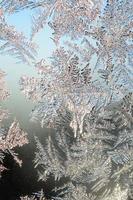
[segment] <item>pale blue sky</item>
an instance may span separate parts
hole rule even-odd
[[[10,90],[11,95],[9,99],[3,102],[2,101],[2,106],[9,109],[9,110],[13,115],[13,117],[16,117],[25,127],[28,123],[29,119],[29,114],[34,105],[32,102],[27,100],[21,93],[19,89],[19,83],[18,85],[19,80],[22,75],[37,76],[38,76],[34,66],[29,66],[25,64],[21,63],[20,64],[16,64],[17,60],[13,57],[8,55],[0,55],[0,68],[6,72],[7,74],[6,78],[7,84],[7,85]],[[35,35],[34,42],[38,44],[38,48],[37,50],[38,54],[36,57],[37,61],[41,59],[42,58],[46,58],[46,59],[51,56],[52,51],[54,50],[55,46],[54,42],[50,39],[52,33],[49,27],[45,25],[45,28]],[[7,16],[7,20],[8,24],[13,25],[15,26],[17,31],[21,32],[22,31],[26,37],[30,38],[31,28],[31,13],[28,9],[23,11],[9,16]]]
[[[32,25],[32,13],[28,10],[23,10],[23,11],[16,13],[8,17],[7,18],[7,22],[10,24],[15,26],[17,31],[22,31],[26,37],[27,36],[29,39],[30,37]],[[53,35],[52,34],[50,27],[46,25],[43,29],[39,31],[39,33],[35,36],[34,40],[39,46],[38,56],[41,57],[46,57],[50,56],[51,52],[55,46],[53,41],[49,38]]]

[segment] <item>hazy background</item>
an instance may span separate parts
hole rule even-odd
[[[41,128],[40,124],[30,123],[30,115],[32,108],[34,108],[35,103],[29,100],[27,100],[21,92],[19,87],[19,83],[20,77],[24,75],[31,76],[38,76],[37,72],[33,66],[29,66],[23,63],[15,64],[19,61],[12,56],[4,55],[0,55],[0,68],[7,73],[6,78],[7,87],[9,90],[11,95],[7,100],[0,102],[0,104],[3,108],[8,110],[11,113],[9,119],[5,121],[5,126],[9,127],[15,117],[18,121],[21,128],[28,133],[29,144],[24,147],[17,149],[18,154],[19,152],[19,157],[23,162],[23,167],[19,168],[12,159],[11,157],[5,160],[5,165],[11,170],[5,171],[0,182],[0,199],[3,200],[14,199],[14,196],[22,194],[24,195],[41,190],[42,187],[48,188],[54,184],[52,180],[46,187],[43,182],[42,184],[37,182],[38,176],[37,178],[37,173],[34,167],[33,161],[36,148],[34,141],[34,135],[38,136],[42,143],[44,139],[47,134],[51,133],[51,130],[45,128]],[[52,35],[50,28],[47,26],[42,30],[35,36],[34,41],[38,46],[36,60],[38,61],[42,58],[46,59],[51,56],[52,51],[54,50],[55,46],[53,42],[50,38]],[[26,37],[30,38],[31,28],[31,11],[23,11],[7,17],[7,21],[9,25],[14,25],[19,32],[23,32]]]
[[[33,102],[26,99],[23,94],[21,94],[18,83],[21,76],[24,75],[34,76],[38,76],[37,72],[34,68],[34,66],[29,66],[23,63],[17,64],[15,63],[19,61],[12,56],[4,55],[0,55],[0,68],[4,71],[5,71],[7,75],[6,77],[7,87],[9,88],[11,95],[6,101],[1,102],[3,108],[4,108],[8,109],[11,114],[9,119],[8,122],[12,122],[10,121],[14,118],[17,118],[20,124],[23,129],[29,129],[30,133],[33,128],[34,124],[29,122],[30,117],[29,116],[30,113],[35,104]],[[35,36],[34,41],[37,45],[38,46],[36,60],[38,61],[42,58],[49,59],[47,58],[51,56],[51,54],[55,47],[54,43],[50,38],[52,33],[49,27],[47,26],[42,30]],[[32,22],[32,15],[31,11],[27,10],[18,13],[16,13],[10,16],[7,16],[7,20],[8,24],[13,25],[15,26],[16,30],[20,32],[22,31],[26,37],[30,38]],[[40,125],[36,126],[41,130]]]

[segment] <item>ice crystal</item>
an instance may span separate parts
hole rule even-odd
[[[21,33],[19,33],[16,31],[14,26],[11,26],[6,23],[5,16],[4,16],[5,14],[3,10],[1,8],[0,10],[1,14],[0,15],[0,53],[2,54],[4,53],[16,56],[17,59],[19,60],[27,63],[30,64],[30,60],[34,60],[35,52],[35,47],[32,43],[27,41],[26,37]]]
[[[1,106],[0,109],[0,163],[1,161],[0,168],[0,173],[5,169],[6,169],[3,165],[3,160],[5,153],[10,153],[13,157],[16,162],[21,166],[22,165],[22,161],[18,158],[17,154],[15,153],[13,149],[16,147],[20,147],[28,143],[27,134],[28,133],[26,133],[20,129],[19,123],[15,120],[14,121],[11,125],[8,130],[4,127],[2,123],[4,119],[8,118],[9,113],[8,112],[7,110],[3,110]],[[0,70],[0,102],[9,96],[9,93],[5,86],[6,86],[4,78],[5,74],[4,72]]]
[[[64,112],[66,108],[73,113],[73,121],[71,121],[71,127],[73,127],[75,136],[76,138],[77,132],[82,133],[83,120],[86,115],[101,97],[102,101],[105,99],[106,94],[103,93],[101,89],[94,84],[91,80],[91,71],[90,66],[86,64],[81,69],[80,67],[79,58],[76,56],[71,54],[71,52],[68,52],[61,48],[54,53],[53,58],[53,65],[47,65],[43,59],[36,66],[41,74],[42,75],[40,79],[33,78],[29,78],[25,76],[22,77],[20,81],[21,89],[27,98],[39,101],[39,103],[36,107],[32,114],[32,119],[36,121],[37,117],[40,121],[42,126],[47,125],[51,127],[55,125],[55,121],[57,118],[59,113]]]
[[[9,1],[5,0],[1,1],[1,5],[6,11],[11,12],[19,11],[20,10],[28,7],[32,9],[39,9],[38,15],[37,16],[33,16],[33,25],[32,35],[34,35],[40,28],[44,27],[44,26],[47,22],[49,25],[53,30],[54,39],[57,43],[61,36],[65,35],[69,35],[73,38],[76,38],[84,33],[90,23],[98,16],[99,12],[99,11],[102,6],[103,1],[99,0],[68,0],[52,0],[48,1],[48,0],[43,1],[39,0],[36,1],[24,0],[23,1],[15,0],[10,3]]]
[[[32,113],[32,120],[40,122],[42,127],[46,126],[55,128],[55,135],[48,137],[44,144],[36,137],[37,150],[34,162],[39,174],[39,180],[47,181],[50,176],[54,177],[55,182],[62,179],[69,180],[66,185],[58,188],[52,198],[55,199],[89,199],[93,200],[102,199],[117,199],[122,200],[132,196],[133,192],[133,176],[132,172],[133,168],[133,96],[132,92],[133,84],[132,56],[133,48],[132,42],[133,38],[133,14],[133,1],[129,0],[112,0],[98,1],[75,1],[62,0],[44,1],[30,1],[26,0],[20,1],[16,0],[11,2],[3,0],[1,4],[3,11],[14,12],[22,9],[29,8],[40,10],[37,19],[34,15],[32,36],[47,23],[53,29],[53,40],[56,44],[62,36],[70,36],[70,38],[64,37],[65,43],[58,47],[53,53],[49,64],[43,59],[34,65],[40,74],[40,78],[23,76],[20,81],[21,90],[27,98],[34,100],[38,103]],[[1,119],[7,114],[2,112]],[[3,18],[1,17],[2,23],[5,23]],[[80,40],[72,40],[80,37]],[[6,96],[4,92],[2,96]]]
[[[56,132],[54,137],[49,137],[44,145],[36,138],[37,146],[37,151],[35,157],[35,167],[38,169],[39,179],[46,181],[50,175],[54,176],[55,180],[59,180],[64,177],[71,181],[75,185],[79,186],[79,184],[83,185],[88,188],[88,192],[86,194],[88,199],[88,195],[92,195],[92,199],[102,199],[111,198],[110,195],[115,195],[115,187],[117,187],[117,184],[120,185],[121,189],[124,188],[123,193],[121,191],[118,199],[124,198],[123,195],[129,196],[127,191],[131,189],[132,194],[132,176],[133,162],[132,158],[133,148],[132,118],[133,120],[132,112],[132,108],[130,108],[133,103],[132,94],[129,94],[128,99],[127,96],[121,101],[116,103],[120,105],[114,109],[114,104],[107,106],[105,110],[94,110],[94,107],[92,110],[86,117],[84,123],[84,128],[83,126],[84,133],[76,138],[72,137],[72,132],[73,130],[68,123],[68,125],[61,123]],[[74,198],[72,193],[69,191],[66,199],[70,199]],[[64,118],[68,119],[66,115],[60,117],[60,119]],[[126,110],[124,106],[124,113],[123,110],[123,104],[126,104]],[[61,198],[59,199],[65,199],[65,195]],[[79,196],[82,197],[82,191]],[[130,120],[128,119],[130,114]]]

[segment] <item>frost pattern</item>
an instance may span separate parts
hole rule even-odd
[[[3,54],[8,54],[16,57],[19,61],[30,64],[32,59],[33,62],[36,53],[35,49],[35,45],[30,42],[28,42],[26,38],[22,33],[18,33],[15,29],[15,27],[11,26],[6,23],[5,17],[5,13],[3,9],[1,7],[0,10],[0,53]]]
[[[55,195],[61,197],[58,199],[74,199],[76,194],[75,189],[73,189],[71,194],[71,182],[79,191],[81,183],[81,187],[82,192],[77,194],[77,198],[83,198],[84,200],[90,197],[90,199],[102,199],[117,198],[118,196],[115,197],[116,187],[124,192],[119,192],[119,199],[125,198],[126,200],[128,196],[132,197],[132,193],[133,175],[132,171],[133,167],[133,161],[132,157],[133,151],[133,116],[132,112],[133,98],[132,93],[128,96],[124,97],[122,101],[117,102],[117,106],[113,104],[108,106],[103,110],[97,110],[93,108],[91,112],[86,116],[83,128],[85,133],[75,138],[72,135],[73,129],[67,124],[60,123],[60,125],[56,131],[55,136],[49,136],[45,144],[41,144],[37,137],[35,138],[37,146],[37,151],[35,155],[35,167],[38,171],[39,180],[45,181],[52,175],[56,181],[60,181],[64,177],[68,182],[63,191],[58,188],[56,190],[61,191]],[[68,117],[62,114],[61,121],[64,119],[68,119]]]
[[[32,112],[32,120],[41,122],[41,127],[46,126],[55,128],[55,135],[48,137],[43,145],[36,136],[37,153],[36,151],[34,163],[38,171],[39,179],[45,181],[51,176],[57,181],[64,179],[68,182],[63,186],[55,188],[55,195],[51,198],[55,200],[72,199],[94,200],[103,199],[118,199],[125,200],[133,198],[133,161],[132,157],[133,153],[133,95],[132,91],[133,85],[133,70],[132,65],[133,47],[132,43],[133,37],[133,14],[133,1],[129,0],[107,0],[103,1],[71,0],[31,1],[27,0],[19,1],[18,0],[12,1],[3,0],[1,3],[4,12],[12,13],[24,9],[29,8],[40,11],[38,17],[34,16],[33,23],[32,36],[47,24],[53,29],[53,40],[57,46],[56,51],[52,54],[50,65],[43,59],[35,65],[40,74],[40,78],[23,76],[20,81],[21,90],[27,98],[37,101],[38,104]],[[59,42],[63,38],[65,42],[61,47]],[[4,111],[1,118],[7,115]]]
[[[27,135],[28,134],[21,130],[21,129],[18,122],[15,119],[14,121],[8,129],[4,127],[2,123],[4,119],[7,119],[9,114],[7,110],[3,110],[1,106],[0,109],[0,164],[0,175],[3,170],[5,170],[5,168],[2,163],[3,163],[3,161],[5,153],[9,153],[13,156],[14,160],[19,164],[20,167],[22,165],[22,161],[18,158],[17,154],[15,153],[13,149],[16,147],[20,147],[28,143]],[[6,90],[6,85],[4,79],[5,74],[4,72],[0,70],[0,101],[1,101],[5,99],[9,96],[9,93],[7,89]]]
[[[56,40],[57,43],[61,36],[65,35],[69,35],[73,38],[77,38],[77,36],[84,34],[85,30],[88,29],[88,25],[98,16],[100,8],[102,7],[103,0],[49,0],[51,1],[45,0],[44,1],[38,0],[37,1],[23,0],[22,1],[16,0],[10,2],[7,0],[2,0],[1,5],[8,13],[18,11],[22,9],[29,8],[39,10],[37,16],[33,16],[33,23],[32,36],[42,28],[43,28],[46,23],[50,24],[48,25],[54,30],[53,35],[55,42]]]

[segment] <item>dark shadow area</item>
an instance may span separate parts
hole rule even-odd
[[[45,183],[41,181],[38,181],[38,176],[37,171],[34,167],[34,163],[33,163],[35,151],[36,151],[36,146],[33,137],[32,139],[30,135],[30,140],[29,144],[24,146],[20,148],[16,148],[14,151],[18,153],[18,157],[23,161],[22,167],[21,168],[16,164],[11,155],[7,154],[5,157],[4,161],[4,165],[7,169],[2,173],[2,177],[0,180],[0,200],[19,200],[21,195],[22,196],[31,195],[43,189],[43,190],[46,195],[46,196],[50,196],[50,194],[55,184],[54,180],[51,178]],[[41,134],[36,136],[40,138],[38,139],[44,140],[48,134],[47,132],[45,136]]]
[[[61,178],[60,181],[56,181],[55,182],[54,177],[49,177],[49,178],[46,182],[40,181],[38,181],[38,176],[37,171],[34,167],[34,163],[33,161],[35,157],[36,147],[34,136],[36,135],[41,142],[41,143],[45,145],[46,138],[50,135],[53,137],[55,135],[54,131],[47,129],[39,129],[39,131],[36,127],[32,126],[29,130],[25,130],[29,133],[28,137],[29,141],[29,144],[22,146],[24,147],[14,149],[18,156],[23,162],[22,167],[19,167],[18,165],[10,154],[6,154],[4,160],[4,165],[7,169],[2,174],[2,176],[0,180],[0,200],[20,200],[20,196],[32,195],[42,190],[42,188],[46,197],[46,198],[51,199],[51,197],[56,195],[56,193],[52,190],[56,187],[60,186],[68,181],[68,179],[66,178]]]

